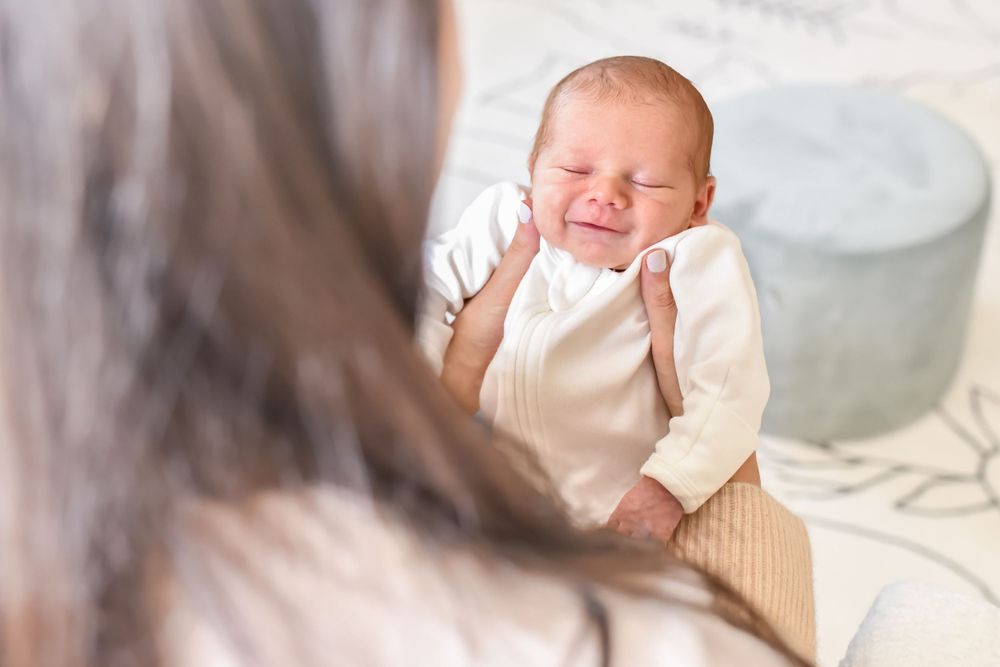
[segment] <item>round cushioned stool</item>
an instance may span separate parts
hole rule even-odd
[[[711,163],[719,185],[713,216],[739,235],[757,287],[772,394],[762,429],[769,433],[815,440],[864,437],[898,427],[920,416],[938,401],[954,375],[962,355],[970,305],[989,205],[989,174],[981,154],[967,135],[935,112],[898,96],[857,88],[785,87],[755,93],[717,105],[715,149]]]

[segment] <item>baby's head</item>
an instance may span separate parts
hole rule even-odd
[[[666,65],[654,59],[627,56],[599,60],[574,71],[557,84],[548,96],[530,159],[534,220],[542,236],[551,244],[570,253],[578,261],[589,265],[619,269],[628,266],[643,249],[662,239],[706,221],[716,182],[708,173],[714,122],[706,103],[690,81]]]

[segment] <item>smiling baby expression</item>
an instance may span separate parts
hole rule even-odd
[[[678,102],[651,97],[642,101],[599,99],[570,92],[554,108],[548,137],[531,166],[534,221],[545,241],[569,253],[581,263],[604,268],[625,269],[642,250],[659,241],[694,226],[706,223],[715,185],[713,178],[695,172],[696,131],[690,116]]]

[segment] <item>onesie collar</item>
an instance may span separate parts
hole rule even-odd
[[[549,283],[548,296],[549,305],[553,312],[562,312],[575,306],[596,288],[620,275],[610,270],[587,265],[576,261],[570,253],[555,247],[542,238],[539,251],[544,263],[545,272]]]

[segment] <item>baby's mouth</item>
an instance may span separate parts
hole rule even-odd
[[[596,223],[571,220],[566,221],[570,224],[578,226],[582,228],[600,232],[603,232],[615,234],[623,234],[624,232],[605,226]]]

